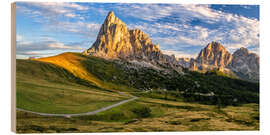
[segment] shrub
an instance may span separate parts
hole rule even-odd
[[[46,129],[45,128],[37,125],[30,125],[30,127],[29,125],[30,129],[37,131],[42,132]]]
[[[151,114],[151,109],[147,106],[139,106],[137,107],[133,109],[132,108],[132,112],[136,114],[138,117],[145,118],[150,116]]]

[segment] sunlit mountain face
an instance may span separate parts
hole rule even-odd
[[[17,28],[17,58],[40,57],[50,56],[69,51],[74,52],[82,52],[95,42],[100,27],[109,11],[113,11],[130,29],[139,29],[148,34],[154,43],[158,44],[163,53],[168,54],[173,54],[177,57],[191,57],[195,58],[202,48],[210,42],[215,41],[221,43],[231,54],[241,47],[245,47],[250,51],[259,54],[259,5],[208,5],[154,4],[119,4],[115,3],[111,4],[99,3],[46,3],[44,2],[40,3],[18,2],[16,8],[17,18],[16,22]]]

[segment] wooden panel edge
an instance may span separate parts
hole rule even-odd
[[[14,2],[15,3],[11,3],[11,69],[12,67],[11,72],[11,131],[15,132],[16,134],[16,3]]]

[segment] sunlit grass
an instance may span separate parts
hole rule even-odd
[[[64,53],[59,55],[50,57],[42,58],[37,59],[37,61],[39,61],[51,63],[59,66],[67,70],[72,73],[77,77],[81,78],[93,83],[98,86],[101,86],[101,81],[88,72],[87,72],[83,66],[83,65],[79,62],[85,58],[81,57],[78,56],[73,53]]]
[[[113,92],[109,90],[101,89],[94,86],[88,85],[90,86],[81,85],[77,82],[84,82],[84,80],[77,78],[70,73],[66,70],[60,67],[46,63],[36,61],[24,60],[17,60],[16,90],[16,107],[24,109],[31,111],[47,113],[79,113],[93,111],[101,108],[121,101],[125,99],[130,98],[126,95],[122,95],[117,92]]]

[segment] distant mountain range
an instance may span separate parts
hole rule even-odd
[[[258,55],[254,53],[250,53],[247,49],[242,47],[236,51],[232,54],[227,51],[220,43],[216,42],[212,41],[214,42],[209,43],[206,47],[201,50],[196,59],[187,59],[181,58],[178,60],[179,64],[186,68],[189,68],[190,70],[197,71],[204,71],[217,70],[225,73],[233,77],[236,77],[247,80],[258,81],[259,79],[259,57]]]
[[[147,34],[142,31],[138,29],[129,30],[124,22],[115,16],[113,12],[109,12],[104,22],[101,27],[96,40],[92,46],[88,49],[83,52],[84,55],[88,55],[100,57],[107,59],[117,59],[129,61],[135,61],[147,63],[152,65],[156,67],[160,67],[164,66],[173,68],[180,73],[183,73],[183,68],[188,69],[194,71],[204,72],[211,71],[217,71],[222,72],[228,75],[228,76],[252,81],[259,81],[259,57],[256,53],[251,53],[245,48],[241,48],[236,51],[232,54],[227,51],[224,46],[219,43],[214,41],[210,43],[204,48],[200,52],[196,58],[180,58],[178,59],[173,55],[170,56],[162,53],[160,49],[158,44],[154,44]]]

